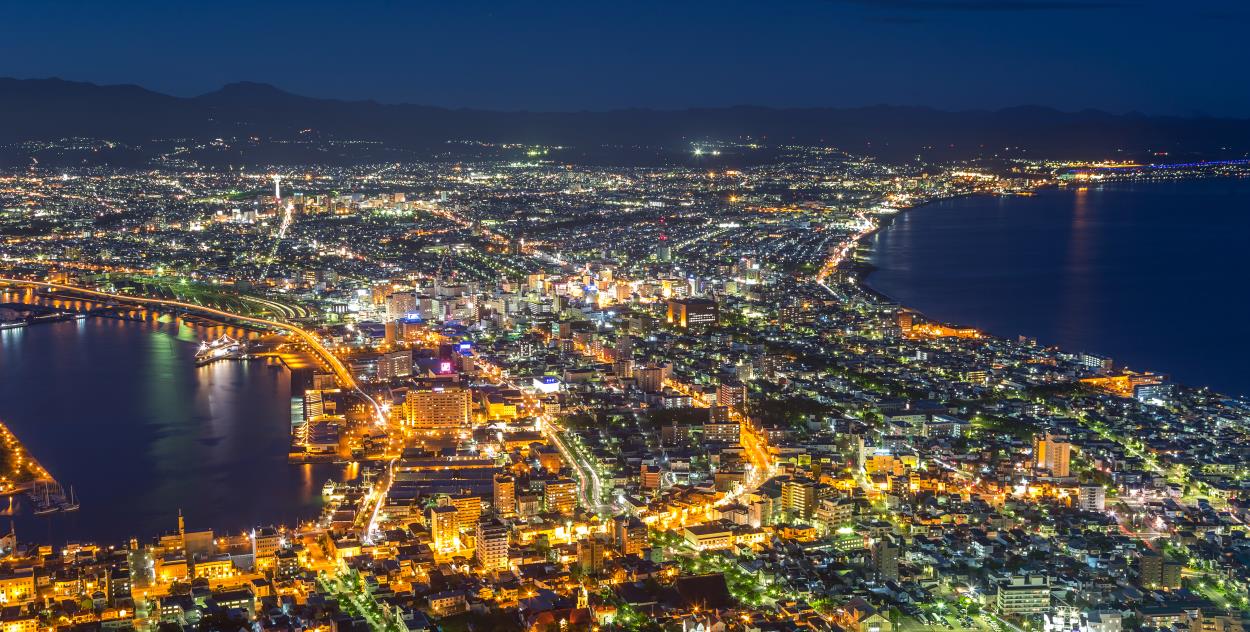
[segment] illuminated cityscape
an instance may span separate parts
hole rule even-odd
[[[146,143],[78,132],[0,145],[0,368],[20,376],[23,348],[50,331],[57,359],[81,353],[68,342],[129,332],[152,342],[128,347],[154,375],[127,392],[90,385],[122,364],[63,370],[88,419],[125,444],[128,427],[109,414],[124,398],[157,419],[168,410],[191,410],[204,432],[143,420],[160,445],[126,452],[103,446],[70,477],[56,447],[91,456],[90,436],[53,428],[60,412],[24,426],[12,418],[17,395],[0,402],[0,571],[0,632],[67,630],[322,630],[730,631],[1241,632],[1250,616],[1250,398],[1169,377],[1167,366],[1130,366],[1095,349],[1066,348],[933,317],[871,288],[869,241],[909,214],[964,198],[1014,200],[1061,192],[1082,198],[1102,186],[1250,180],[1248,154],[1145,148],[1054,157],[1011,146],[961,156],[761,134],[693,132],[679,142],[513,142],[502,124],[425,149],[311,128],[267,135],[234,122],[184,137],[158,126]],[[236,388],[233,375],[269,390],[290,418],[215,395]],[[182,469],[225,498],[184,491],[160,473]],[[220,416],[277,433],[278,441],[233,437]],[[58,411],[60,402],[22,382],[34,410]],[[139,475],[143,489],[122,474],[129,461],[166,461]],[[278,471],[296,481],[287,499],[268,484]],[[1231,336],[1241,313],[1208,316]]]

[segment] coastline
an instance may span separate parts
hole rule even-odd
[[[918,309],[906,306],[900,301],[870,286],[867,280],[870,275],[879,269],[871,263],[854,258],[849,262],[848,269],[854,275],[853,285],[862,292],[877,298],[883,302],[896,305],[913,313],[934,321]],[[973,192],[934,198],[915,205],[899,208],[895,213],[885,216],[877,224],[873,229],[858,236],[854,247],[857,254],[864,241],[891,226],[896,219],[907,213],[911,213],[938,203],[992,194]]]
[[[869,283],[870,276],[879,270],[876,265],[855,256],[845,268],[852,274],[851,284],[859,291],[884,304],[896,306],[918,316],[929,322],[949,326],[959,326],[959,324],[930,317],[921,310],[907,305],[901,300],[873,287]],[[931,199],[915,205],[899,208],[897,212],[884,217],[873,230],[865,232],[856,239],[855,247],[857,254],[865,239],[891,226],[897,217],[919,210],[937,203],[984,196],[1003,197],[994,193],[974,192]],[[1250,403],[1250,394],[1231,394],[1206,385],[1193,385],[1171,379],[1171,374],[1163,372],[1158,374],[1168,376],[1168,381],[1179,386],[1192,389],[1206,389],[1223,398]],[[1147,182],[1203,180],[1225,178],[1244,180],[1245,176],[1195,176],[1154,179]],[[1059,191],[1069,188],[1058,184],[1047,184],[1031,190],[1040,192]],[[1129,184],[1142,180],[1138,178],[1124,178],[1105,181],[1096,184]],[[998,340],[1011,341],[1010,337],[997,332],[981,331],[984,336]],[[1039,343],[1041,347],[1071,352],[1057,343],[1048,345]],[[1026,332],[1017,332],[1018,337],[1037,340],[1035,336]],[[1102,350],[1090,350],[1089,353],[1102,353]],[[1156,372],[1145,368],[1144,372]]]
[[[5,400],[17,408],[6,406],[5,421],[55,473],[47,478],[77,484],[81,511],[33,514],[25,497],[14,516],[19,531],[37,536],[36,541],[59,546],[66,542],[85,540],[124,547],[131,538],[149,539],[172,527],[180,501],[170,500],[168,486],[174,486],[173,494],[232,509],[217,514],[183,506],[189,522],[228,535],[262,525],[293,525],[320,515],[319,496],[304,496],[308,478],[318,485],[328,477],[338,480],[342,475],[339,466],[315,464],[304,470],[287,462],[290,416],[290,386],[297,375],[284,363],[260,359],[225,362],[221,368],[196,366],[192,360],[193,341],[177,332],[191,333],[198,339],[207,329],[186,322],[142,320],[112,323],[106,318],[85,319],[93,339],[108,338],[111,348],[122,348],[128,352],[108,356],[124,368],[111,373],[137,376],[133,383],[149,384],[154,376],[176,383],[180,397],[154,403],[162,408],[155,413],[140,405],[107,415],[109,431],[90,434],[87,444],[127,449],[121,459],[127,463],[139,463],[138,454],[155,454],[156,471],[128,466],[110,474],[130,491],[126,506],[111,502],[110,490],[84,473],[99,465],[92,459],[74,460],[93,448],[62,444],[42,419],[70,420],[87,417],[79,404],[63,404],[74,398],[61,397],[55,407],[19,402],[17,396]],[[233,472],[258,472],[267,482],[252,493],[246,479],[218,488],[210,482]],[[38,349],[79,356],[88,345],[97,349],[93,358],[102,357],[99,345],[43,344]],[[201,481],[179,469],[179,461],[194,462],[211,473]],[[48,369],[17,362],[10,367],[10,375]],[[53,424],[76,436],[84,431],[80,423]],[[188,441],[179,445],[165,444],[171,433]],[[242,438],[244,447],[225,449],[231,438]],[[106,391],[97,387],[85,400],[99,400]],[[60,334],[40,330],[36,336],[43,341]],[[99,531],[93,524],[103,521],[115,525]],[[159,367],[143,349],[156,350]],[[191,413],[181,416],[170,411],[185,407]]]

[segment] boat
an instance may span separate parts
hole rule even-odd
[[[60,507],[52,501],[50,493],[50,484],[44,483],[44,494],[42,499],[34,495],[35,507],[33,511],[34,515],[45,515],[55,513],[60,511]]]
[[[0,330],[15,329],[25,327],[27,323],[24,321],[7,321],[0,324]]]
[[[80,504],[76,499],[72,484],[70,487],[70,493],[69,500],[61,505],[61,510],[67,512],[79,510]]]
[[[323,486],[322,493],[323,496],[328,497],[334,495],[336,488],[336,482],[332,479],[328,479]]]

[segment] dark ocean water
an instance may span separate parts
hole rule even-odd
[[[1104,354],[1131,368],[1167,373],[1180,383],[1210,386],[1228,394],[1250,395],[1250,370],[1246,369],[1250,340],[1242,326],[1250,303],[1250,179],[1205,179],[1181,181],[1129,183],[1041,191],[1036,197],[971,197],[930,204],[903,214],[867,242],[876,269],[866,280],[872,288],[939,320],[977,327],[1000,336],[1026,335],[1063,348]]]
[[[223,329],[192,327],[174,322],[131,322],[93,317],[82,321],[35,325],[0,333],[0,416],[36,459],[67,487],[72,484],[82,504],[78,512],[38,517],[21,511],[16,519],[19,540],[58,544],[75,539],[111,544],[175,529],[178,510],[183,510],[189,529],[215,528],[219,533],[234,533],[256,526],[293,522],[318,515],[322,484],[336,467],[290,465],[287,461],[291,412],[290,374],[285,368],[260,361],[225,361],[197,368],[193,357],[199,340],[219,336]]]

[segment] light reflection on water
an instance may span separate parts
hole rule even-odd
[[[78,512],[42,517],[19,515],[17,522],[19,540],[58,543],[71,539],[121,544],[132,536],[147,537],[175,528],[178,510],[183,510],[189,528],[236,532],[260,525],[293,522],[318,515],[321,487],[327,477],[342,478],[342,465],[292,465],[287,462],[290,420],[290,374],[283,367],[260,361],[224,361],[197,368],[193,357],[199,341],[227,334],[240,339],[250,333],[234,327],[200,327],[148,312],[141,321],[97,318],[36,325],[0,332],[0,416],[41,463],[65,485],[73,485],[82,505]],[[14,302],[21,295],[0,296],[0,302]]]

